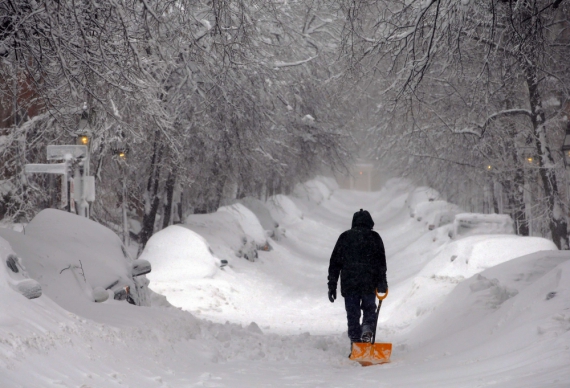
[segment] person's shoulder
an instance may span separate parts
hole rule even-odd
[[[371,230],[371,231],[375,238],[377,238],[381,240],[382,240],[381,237],[377,231],[373,230]]]

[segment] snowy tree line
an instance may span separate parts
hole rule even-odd
[[[561,148],[570,112],[569,87],[570,33],[570,4],[560,0],[372,0],[364,1],[340,0],[340,5],[346,18],[342,46],[350,72],[361,80],[359,88],[373,100],[365,109],[375,109],[376,115],[369,121],[368,140],[374,143],[369,152],[398,173],[406,174],[445,193],[450,200],[471,211],[508,212],[514,217],[519,235],[537,234],[552,238],[558,247],[567,248],[568,184]]]
[[[129,217],[141,220],[143,244],[156,230],[183,219],[185,214],[215,211],[221,205],[243,196],[265,197],[288,190],[320,169],[337,170],[353,155],[374,159],[393,175],[406,175],[435,188],[469,211],[511,213],[520,235],[548,235],[560,247],[568,246],[567,224],[569,184],[560,149],[568,121],[569,4],[560,0],[318,0],[291,1],[231,0],[175,1],[144,0],[108,1],[86,0],[48,1],[10,0],[0,3],[0,83],[2,214],[15,219],[28,219],[40,208],[57,206],[57,186],[51,176],[29,178],[21,172],[23,164],[45,162],[45,145],[73,143],[82,114],[91,132],[91,171],[96,175],[98,198],[91,211],[94,218],[111,226],[120,224],[122,204],[128,204]]]
[[[0,140],[2,216],[26,221],[41,207],[58,207],[58,187],[53,176],[25,176],[22,166],[27,163],[45,163],[47,144],[74,144],[81,116],[90,132],[91,172],[96,176],[97,199],[91,210],[93,218],[119,230],[122,203],[128,204],[129,217],[141,220],[140,240],[143,246],[154,231],[182,219],[186,213],[215,211],[220,205],[244,196],[265,197],[288,190],[321,169],[341,169],[348,157],[343,130],[343,100],[336,92],[333,68],[339,64],[334,55],[339,34],[337,18],[318,2],[272,2],[252,0],[169,1],[159,0],[102,1],[98,0],[8,0],[0,3],[0,89],[1,111]]]

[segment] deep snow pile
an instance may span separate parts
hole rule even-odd
[[[112,299],[96,304],[86,296],[85,283],[92,287],[106,277],[128,276],[129,260],[123,256],[119,239],[106,230],[89,227],[90,241],[76,224],[66,226],[68,239],[53,241],[62,225],[44,225],[30,236],[2,230],[8,241],[0,240],[1,262],[14,252],[37,269],[31,272],[47,291],[38,299],[28,300],[6,284],[7,266],[0,270],[0,299],[3,308],[0,317],[0,379],[3,387],[74,387],[307,386],[337,386],[460,387],[495,385],[503,387],[565,387],[570,379],[570,290],[570,253],[557,251],[552,243],[543,239],[501,235],[453,236],[453,218],[463,210],[442,200],[438,193],[428,188],[416,188],[403,179],[391,180],[380,193],[361,193],[341,190],[329,179],[321,178],[295,189],[295,196],[277,196],[266,201],[242,201],[209,215],[192,215],[182,224],[163,229],[150,240],[142,258],[151,261],[150,287],[166,295],[175,308],[155,297],[150,307],[140,307]],[[347,360],[348,344],[342,303],[329,304],[326,294],[326,273],[329,255],[339,234],[350,226],[352,213],[360,208],[370,209],[388,252],[390,296],[383,304],[377,338],[394,342],[393,363],[364,369]],[[101,273],[89,267],[84,280],[60,268],[78,261],[106,263],[112,255],[114,263]],[[269,238],[274,224],[279,223],[280,239]],[[274,249],[261,250],[262,238]],[[66,290],[77,295],[55,298]],[[49,269],[42,281],[41,265]],[[230,263],[221,269],[222,260]]]

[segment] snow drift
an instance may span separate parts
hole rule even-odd
[[[371,384],[404,387],[448,387],[497,385],[503,387],[564,387],[570,379],[569,359],[569,253],[557,251],[549,240],[492,233],[451,239],[450,215],[461,210],[445,202],[432,189],[416,189],[406,179],[391,180],[378,194],[335,190],[327,197],[319,184],[314,185],[319,191],[298,197],[279,196],[261,204],[261,211],[254,211],[244,204],[210,214],[189,216],[185,224],[170,227],[153,236],[142,255],[154,265],[150,285],[165,294],[178,309],[161,302],[143,308],[110,298],[100,304],[91,301],[80,282],[94,290],[96,282],[129,275],[130,263],[121,250],[120,240],[109,231],[70,221],[64,237],[47,229],[60,227],[47,219],[30,235],[2,229],[0,233],[10,244],[0,241],[0,257],[16,253],[26,265],[35,262],[37,280],[50,291],[35,299],[28,299],[3,282],[0,286],[0,366],[2,387],[77,386],[93,387],[282,386],[363,386]],[[383,305],[377,339],[395,343],[392,364],[374,368],[361,368],[348,360],[345,313],[341,301],[331,304],[326,297],[326,271],[329,255],[339,234],[350,227],[351,215],[361,207],[370,210],[387,248],[390,295]],[[245,260],[244,247],[254,248],[266,221],[278,223],[287,230],[286,238],[271,241],[272,251],[259,251],[257,261]],[[96,260],[111,261],[103,275],[84,265],[86,278],[60,268],[80,260],[91,263]],[[64,283],[76,296],[60,296],[55,280]],[[220,269],[220,259],[230,260],[230,265]],[[3,267],[3,280],[12,275]],[[257,213],[270,217],[261,223]],[[54,303],[50,297],[67,298]]]

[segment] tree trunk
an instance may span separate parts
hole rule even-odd
[[[170,172],[165,185],[166,195],[166,202],[164,205],[164,212],[163,223],[162,227],[163,229],[171,225],[172,217],[173,201],[174,191],[176,179],[176,169]]]
[[[504,181],[503,185],[505,188],[508,205],[511,212],[511,215],[515,223],[515,229],[517,235],[528,236],[529,232],[528,222],[526,218],[524,198],[524,182],[522,169],[516,169],[513,181]]]
[[[181,190],[180,195],[180,201],[177,206],[178,218],[180,223],[182,223],[184,222],[183,215],[184,214],[183,210],[184,196],[184,192],[185,191]]]
[[[512,193],[512,199],[513,211],[515,223],[517,230],[517,234],[524,236],[529,236],[529,228],[528,221],[526,217],[524,195],[524,173],[522,169],[517,169],[515,173],[514,182],[514,189]]]
[[[510,151],[510,155],[513,166],[518,166],[515,170],[513,175],[509,174],[509,180],[506,184],[506,189],[507,199],[515,225],[515,231],[517,235],[525,236],[529,236],[529,226],[526,214],[526,207],[524,195],[524,188],[525,182],[524,175],[524,171],[521,165],[521,151],[517,151],[517,147],[516,140],[518,131],[514,121],[509,120],[507,126],[508,130],[507,147]],[[514,94],[512,88],[509,88],[505,102],[506,104],[505,109],[512,109],[516,106],[511,99]]]
[[[525,68],[525,75],[526,81],[529,91],[529,100],[532,114],[531,117],[536,145],[538,155],[539,171],[548,205],[549,227],[551,232],[551,236],[553,241],[559,249],[568,249],[568,244],[567,223],[564,216],[562,202],[560,196],[555,170],[555,163],[547,143],[544,122],[545,124],[545,114],[543,110],[541,98],[538,87],[538,76],[536,66],[532,64],[528,64]]]
[[[160,178],[160,164],[162,157],[162,146],[159,141],[159,133],[156,132],[153,148],[153,152],[151,164],[151,174],[150,174],[145,195],[145,213],[143,218],[142,227],[139,236],[139,246],[138,255],[140,255],[154,231],[154,227],[159,206],[160,200],[158,193]]]
[[[494,177],[491,187],[493,195],[493,211],[497,214],[501,214],[501,206],[499,206],[500,202],[499,200],[499,196],[497,194],[497,181]]]

